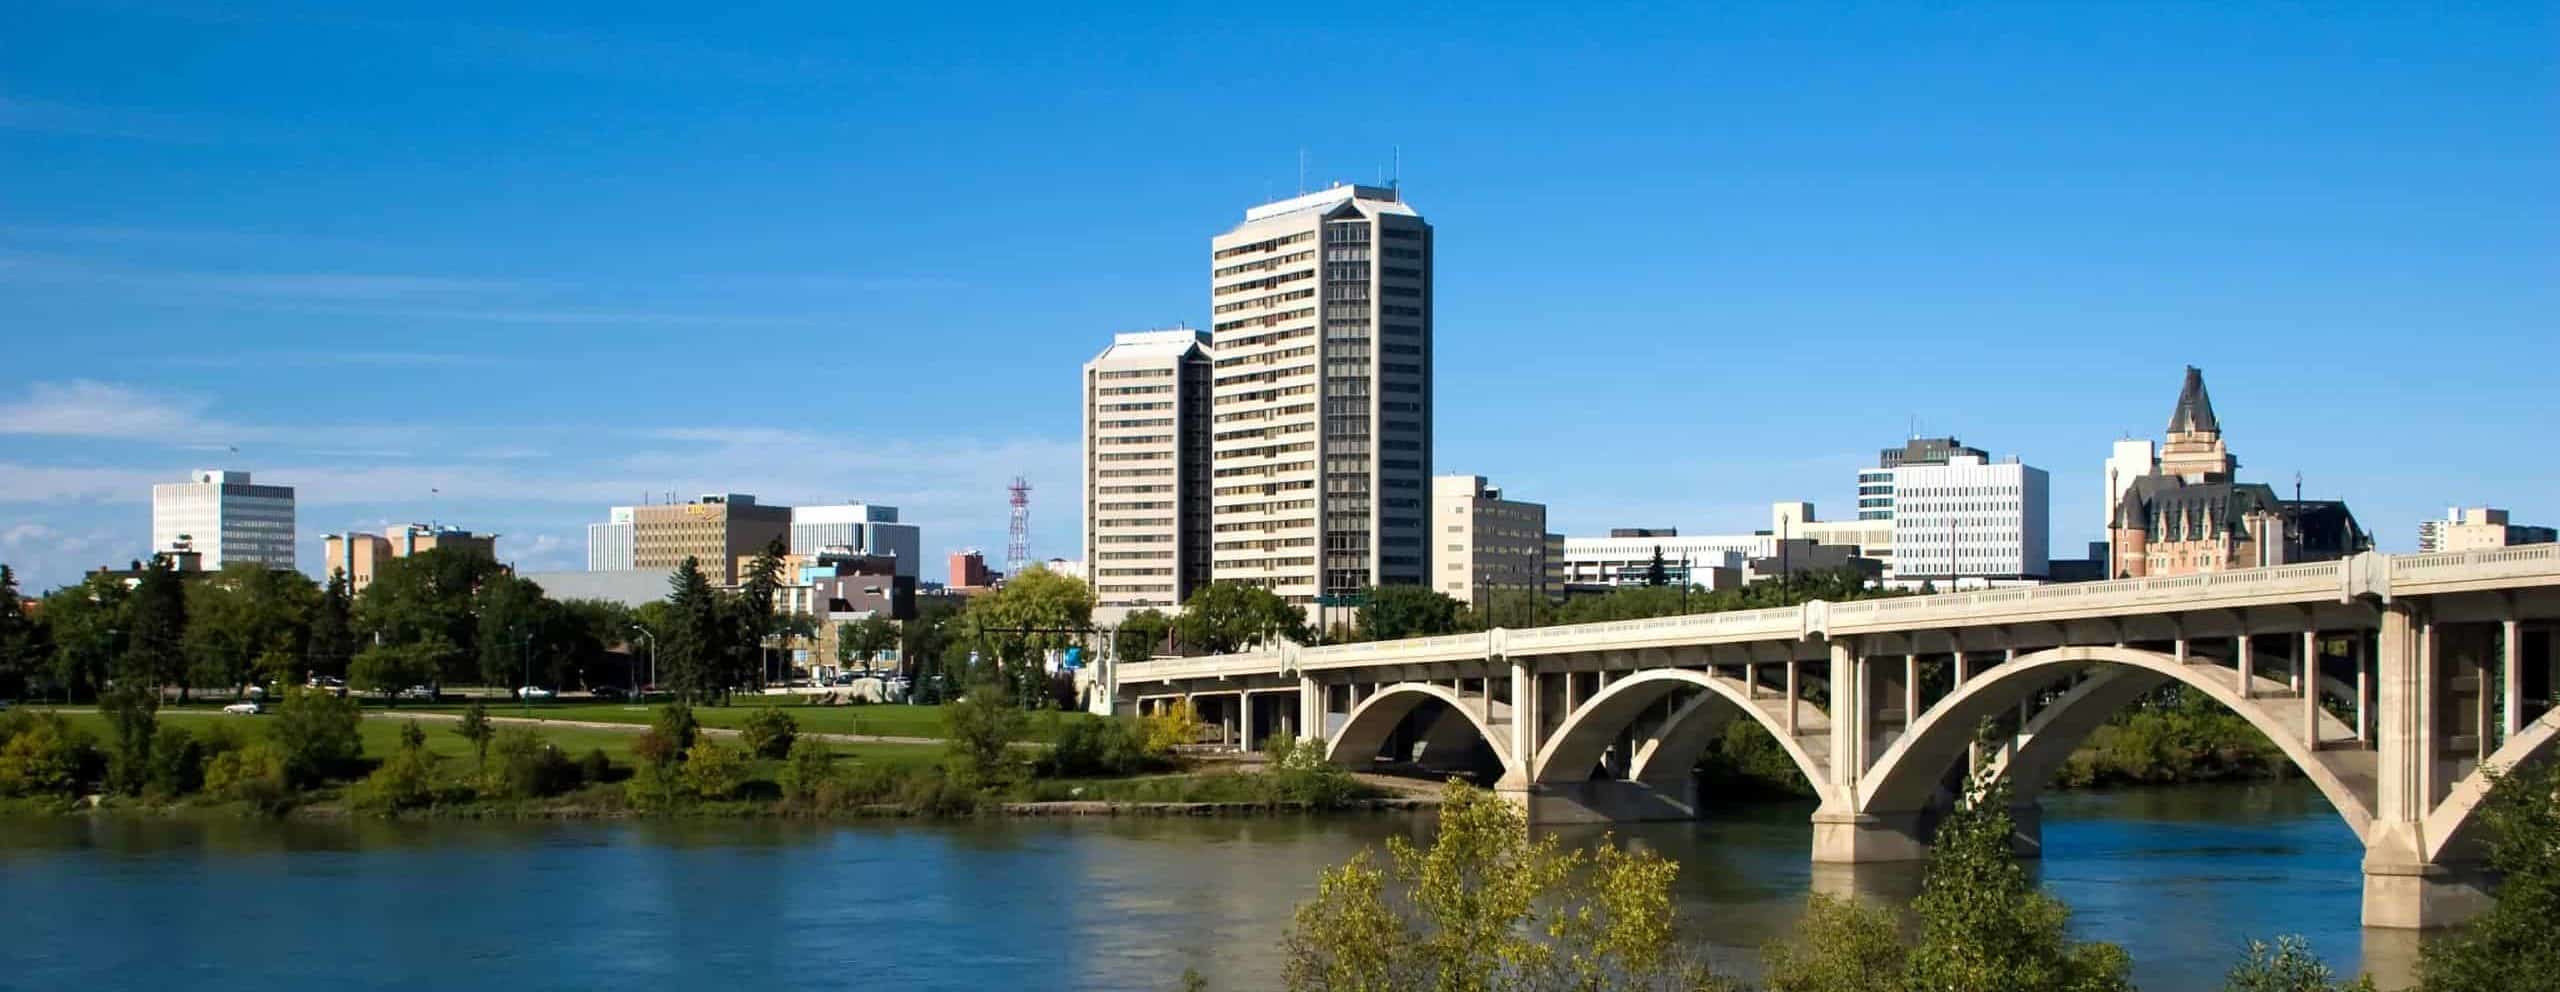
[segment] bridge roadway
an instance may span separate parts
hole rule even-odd
[[[2094,728],[2147,692],[2176,681],[2249,719],[2322,792],[2365,847],[2365,925],[2416,929],[2457,923],[2486,902],[2474,812],[2489,785],[2483,771],[2548,758],[2560,736],[2553,686],[2560,663],[2560,545],[2386,556],[2215,573],[1859,601],[1315,647],[1108,665],[1103,682],[1116,711],[1138,713],[1185,698],[1253,747],[1278,730],[1323,737],[1333,761],[1355,767],[1386,760],[1483,773],[1542,822],[1691,817],[1702,803],[1692,771],[1703,750],[1737,717],[1767,728],[1820,796],[1811,846],[1816,862],[1855,863],[1925,858],[1927,834],[1969,771],[2009,776],[2024,850],[2036,850],[2038,791]]]

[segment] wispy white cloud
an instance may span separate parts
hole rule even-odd
[[[0,434],[64,437],[180,441],[209,435],[206,428],[220,428],[204,417],[205,404],[143,393],[125,386],[86,380],[34,383],[25,398],[0,404]]]
[[[22,594],[34,595],[79,579],[89,569],[131,559],[147,541],[147,533],[139,540],[130,540],[114,528],[101,526],[67,529],[39,522],[19,522],[0,529],[0,562],[11,566]]]

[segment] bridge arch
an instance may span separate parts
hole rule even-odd
[[[1736,714],[1756,719],[1775,738],[1818,793],[1828,797],[1830,790],[1826,765],[1805,749],[1763,702],[1787,706],[1783,700],[1753,700],[1741,683],[1702,672],[1677,668],[1641,671],[1609,684],[1571,713],[1546,742],[1532,765],[1533,780],[1543,785],[1586,781],[1608,747],[1649,707],[1683,688],[1704,689],[1700,696],[1673,712],[1653,738],[1641,742],[1630,763],[1629,779],[1652,783],[1668,783],[1686,776],[1706,748]],[[1809,730],[1825,727],[1820,709],[1799,700],[1799,727]]]
[[[1470,702],[1448,687],[1426,683],[1408,682],[1384,686],[1354,707],[1327,746],[1327,760],[1338,765],[1352,766],[1364,764],[1374,757],[1403,720],[1415,710],[1428,702],[1439,701],[1470,723],[1508,772],[1516,766],[1503,735],[1498,735]]]
[[[2317,786],[2360,841],[2369,836],[2372,808],[2346,778],[2299,740],[2300,729],[2283,725],[2260,700],[2240,698],[2231,672],[2216,666],[2184,663],[2168,653],[2112,646],[2071,646],[2028,653],[1983,672],[1937,702],[1880,756],[1861,779],[1855,807],[1865,813],[1917,811],[1930,805],[1948,769],[1964,758],[1979,724],[2047,688],[2066,670],[2105,666],[2029,719],[2025,742],[2008,765],[2008,776],[2023,795],[2038,789],[2090,732],[2142,693],[2171,680],[2197,690],[2247,720],[2280,749],[2289,761]]]
[[[2477,769],[2453,786],[2449,795],[2426,816],[2421,832],[2428,862],[2442,861],[2447,854],[2477,846],[2479,817],[2474,815],[2485,800],[2491,786],[2488,770],[2516,768],[2546,760],[2560,753],[2560,709],[2555,709],[2516,733]]]

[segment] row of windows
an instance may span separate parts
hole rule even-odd
[[[1269,251],[1287,245],[1312,240],[1313,232],[1301,231],[1274,238],[1220,250],[1214,253],[1214,259],[1225,259],[1253,253]]]
[[[1175,370],[1168,368],[1153,368],[1151,369],[1123,370],[1108,370],[1097,372],[1097,378],[1105,380],[1144,378],[1169,378],[1175,375]]]
[[[1283,266],[1311,258],[1315,252],[1311,250],[1294,252],[1275,257],[1213,269],[1213,278],[1221,278],[1250,271],[1266,270]]]
[[[1231,330],[1248,327],[1271,327],[1294,320],[1311,317],[1314,313],[1313,308],[1302,308],[1275,314],[1244,318],[1239,320],[1219,322],[1214,325],[1212,334],[1223,334]]]
[[[1252,299],[1219,304],[1213,309],[1218,315],[1252,309],[1268,309],[1289,302],[1311,298],[1316,295],[1316,291],[1311,288],[1296,290]]]
[[[1214,363],[1214,367],[1223,369],[1249,364],[1272,364],[1291,358],[1314,355],[1316,348],[1312,345],[1261,352],[1220,359]],[[1302,334],[1312,333],[1310,331],[1303,330],[1293,333]]]

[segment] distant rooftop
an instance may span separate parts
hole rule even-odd
[[[1401,202],[1397,188],[1346,184],[1338,184],[1327,189],[1269,203],[1247,209],[1244,220],[1250,222],[1299,211],[1332,206],[1353,199],[1357,199],[1397,205],[1390,212],[1409,214],[1415,213]]]

